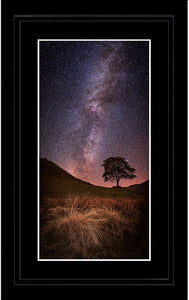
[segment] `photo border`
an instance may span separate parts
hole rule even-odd
[[[174,248],[173,250],[173,282],[172,280],[169,282],[165,282],[170,280],[169,276],[170,274],[170,265],[168,265],[168,274],[168,278],[140,278],[139,280],[155,280],[155,283],[136,283],[138,282],[132,283],[121,283],[122,286],[123,285],[174,285]],[[172,19],[173,35],[173,41],[174,39],[174,15],[162,15],[164,19],[163,18],[162,22],[167,22],[169,23]],[[29,16],[27,15],[15,15],[14,19],[18,18],[17,19],[21,18],[22,20],[19,20],[19,31],[21,28],[21,23],[24,22],[34,22],[37,20],[28,20],[24,19],[24,21],[22,18],[26,18]],[[124,278],[118,279],[120,278],[114,278],[108,279],[110,278],[106,279],[103,279],[110,281],[115,280],[128,281],[132,280],[137,281],[138,279],[133,278],[133,279]],[[26,285],[27,284],[29,279],[31,285],[31,280],[35,280],[35,279],[34,278],[26,279],[22,278],[19,270],[19,280],[24,281]],[[154,21],[160,22],[162,21],[160,20],[156,19],[152,19],[148,20],[143,20],[147,22]],[[38,278],[37,280],[44,280],[47,282],[53,279],[46,279]],[[173,45],[173,70],[174,68],[174,43]],[[160,15],[153,15],[153,18],[159,18],[162,16]],[[114,283],[104,283],[101,285],[114,285]],[[52,278],[58,282],[60,279]],[[123,18],[128,16],[127,15],[121,15]],[[54,16],[48,16],[48,18],[54,18]],[[40,283],[40,285],[46,285],[46,283]],[[19,266],[21,267],[21,261],[19,261]],[[32,15],[28,18],[36,17]],[[174,224],[174,214],[173,216],[173,226]],[[173,228],[173,238],[174,236],[174,226]],[[19,252],[20,260],[21,258],[21,253]],[[72,278],[67,280],[77,280]],[[77,283],[77,285],[82,285],[82,283]],[[60,17],[68,17],[64,15],[63,15]],[[114,15],[112,16],[115,18],[118,16]],[[60,285],[57,282],[56,284],[52,284],[55,285]],[[73,22],[70,20],[64,20],[66,21]],[[121,20],[119,21],[123,22],[126,20]],[[168,253],[169,255],[170,251],[168,248]],[[169,264],[170,260],[169,258],[168,260],[168,264]],[[86,278],[83,280],[91,280]],[[71,285],[75,285],[72,281]],[[69,283],[65,283],[65,285],[69,285]],[[20,285],[21,284],[17,282],[16,284]],[[21,44],[21,42],[19,39],[19,44]],[[173,89],[173,96],[174,94],[174,87]],[[133,18],[130,14],[129,17]],[[37,15],[37,18],[41,16]],[[147,15],[148,18],[151,15]],[[174,70],[173,72],[173,78],[174,76]],[[173,110],[174,108],[174,102],[173,104]],[[173,204],[173,210],[174,208],[174,202]],[[36,283],[32,284],[36,286]],[[60,283],[62,285],[64,285],[64,283]],[[138,15],[139,17],[143,15]],[[91,20],[92,22],[96,20]],[[65,278],[61,280],[66,280]],[[158,282],[158,279],[160,283],[156,283]],[[21,35],[18,37],[21,38]],[[19,268],[20,271],[22,269],[20,268]],[[61,20],[57,20],[58,22]],[[20,54],[20,58],[21,60],[21,56]],[[173,194],[174,196],[174,192],[173,190]],[[96,285],[100,285],[99,283]],[[73,14],[72,16],[69,17],[73,17]],[[87,282],[86,284],[83,285],[87,285]],[[168,18],[167,20],[165,19]],[[48,22],[50,21],[49,19]],[[135,19],[134,22],[136,21]],[[14,29],[15,31],[15,26]],[[169,209],[168,212],[169,214]]]

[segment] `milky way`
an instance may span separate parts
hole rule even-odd
[[[125,186],[146,181],[149,177],[149,45],[148,41],[40,41],[40,155],[54,162],[76,177],[94,184],[104,186],[112,186],[112,183],[104,182],[102,176],[103,172],[102,161],[110,156],[121,156],[128,160],[129,164],[136,169],[136,179],[129,181],[120,180],[120,185]]]

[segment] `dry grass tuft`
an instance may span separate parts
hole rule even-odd
[[[53,202],[53,206],[49,198],[45,211],[41,210],[41,257],[49,258],[109,258],[118,256],[126,250],[133,247],[135,241],[139,235],[139,228],[141,224],[141,212],[142,202],[136,200],[116,199],[93,198],[87,195],[71,195],[61,204],[60,199]]]

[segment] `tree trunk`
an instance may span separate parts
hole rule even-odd
[[[119,187],[119,180],[117,178],[117,187]]]

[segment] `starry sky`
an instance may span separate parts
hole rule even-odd
[[[117,183],[105,182],[102,176],[104,171],[102,164],[105,159],[111,156],[120,156],[125,158],[131,167],[136,169],[136,178],[132,180],[120,180],[120,186],[127,186],[145,181],[149,178],[149,41],[100,41],[40,41],[39,58],[40,118],[40,156],[52,161],[74,176],[78,178],[96,185],[110,187]]]

